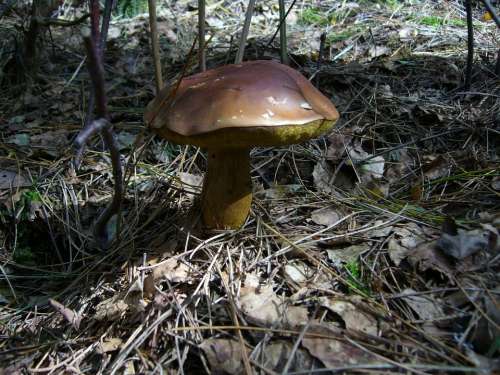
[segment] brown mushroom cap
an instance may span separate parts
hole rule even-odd
[[[145,119],[158,134],[176,143],[191,144],[209,148],[220,147],[245,147],[275,145],[297,143],[316,136],[328,130],[340,116],[334,105],[298,72],[289,67],[273,61],[252,61],[236,65],[227,65],[185,78],[181,82],[177,90],[174,100],[168,100],[172,89],[168,88],[163,89],[154,100],[150,102],[146,110]]]

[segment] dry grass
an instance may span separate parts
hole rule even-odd
[[[82,50],[70,41],[75,29],[64,35],[54,32],[57,58],[43,68],[44,80],[25,94],[10,85],[0,93],[0,119],[2,126],[1,169],[21,173],[28,183],[1,191],[0,312],[0,360],[7,373],[201,373],[210,371],[277,373],[321,373],[326,370],[348,373],[456,373],[486,371],[499,365],[492,359],[498,355],[498,322],[499,280],[498,232],[500,206],[498,180],[500,89],[492,70],[498,45],[498,30],[477,19],[477,55],[471,92],[461,92],[465,45],[463,25],[428,25],[437,20],[459,19],[464,15],[459,3],[410,2],[403,5],[346,9],[332,1],[323,1],[321,10],[330,16],[327,25],[291,24],[291,55],[304,75],[317,77],[320,89],[335,102],[343,117],[332,134],[306,144],[252,151],[252,176],[256,192],[251,215],[240,231],[208,232],[200,228],[198,212],[199,178],[205,170],[204,152],[192,147],[169,145],[144,130],[141,112],[153,93],[153,77],[143,17],[116,23],[125,33],[111,42],[107,61],[110,107],[122,146],[128,184],[121,218],[114,225],[120,236],[109,250],[100,253],[91,239],[91,223],[113,194],[109,160],[98,139],[86,153],[81,170],[72,171],[70,142],[80,127],[85,110],[86,72],[80,69]],[[171,17],[184,3],[164,7],[160,27],[175,27],[174,34],[161,40],[169,80],[176,80],[192,41],[196,13],[184,9],[175,20]],[[491,234],[489,247],[462,259],[451,259],[434,247],[447,217],[453,217],[462,231],[483,230]],[[222,2],[207,6],[207,13],[225,23],[214,34],[208,53],[210,67],[232,60],[231,37],[241,23],[241,2]],[[248,58],[276,57],[278,42],[264,48],[275,27],[277,10],[269,6],[258,14]],[[317,66],[317,36],[324,31],[331,35],[327,61]],[[384,163],[384,176],[373,177],[373,163]],[[52,307],[49,298],[59,301],[64,307]],[[300,20],[304,11],[299,4],[295,16]],[[214,360],[213,350],[227,361]],[[388,47],[383,53],[372,48],[377,46]],[[261,306],[253,312],[248,301]],[[338,40],[340,31],[351,31]]]

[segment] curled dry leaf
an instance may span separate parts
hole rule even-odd
[[[64,317],[73,327],[74,328],[78,330],[82,319],[82,318],[83,317],[73,310],[63,305],[57,301],[53,299],[49,299],[49,301],[50,305]]]
[[[320,360],[326,367],[331,368],[340,367],[348,365],[375,364],[376,360],[374,356],[360,349],[349,343],[335,338],[343,336],[343,332],[334,328],[330,325],[324,324],[316,324],[309,327],[303,340],[302,344],[309,352],[313,356]],[[308,336],[308,332],[327,336],[331,335],[333,338],[324,338]]]
[[[394,232],[393,236],[388,243],[388,248],[389,256],[396,266],[399,266],[402,260],[405,259],[412,250],[427,240],[427,234],[423,232],[422,228],[412,222],[406,223],[404,227],[394,227]]]
[[[442,273],[450,277],[453,275],[453,266],[439,249],[435,247],[436,241],[426,242],[419,245],[410,252],[408,254],[407,258],[410,263],[421,271],[434,270]]]
[[[446,254],[456,259],[463,259],[478,252],[487,250],[489,245],[489,232],[481,230],[464,231],[459,229],[456,235],[445,233],[443,233],[435,245],[442,250]]]
[[[102,301],[98,304],[96,308],[96,312],[94,318],[99,321],[110,321],[119,319],[127,312],[128,308],[128,304],[122,299],[115,296],[109,299]]]
[[[424,176],[429,179],[432,180],[444,177],[448,175],[451,169],[450,163],[442,156],[427,156],[423,158],[428,162],[422,167],[424,172]]]
[[[167,280],[173,283],[179,283],[184,282],[188,283],[192,281],[191,271],[189,267],[175,258],[171,258],[166,261],[161,263],[153,269],[152,273],[147,276],[144,281],[144,291],[148,296],[152,296],[155,292],[155,283],[162,280]]]
[[[315,223],[320,225],[329,226],[333,225],[340,220],[343,216],[339,210],[332,207],[326,207],[328,208],[323,208],[316,210],[311,213],[311,220]]]
[[[309,290],[318,289],[326,289],[331,288],[332,284],[331,278],[322,271],[315,268],[309,266],[302,262],[298,261],[288,263],[285,267],[284,270],[285,275],[289,277],[293,281],[301,286],[306,285]]]
[[[442,307],[438,303],[438,302],[426,296],[414,295],[416,292],[415,290],[408,288],[401,293],[403,296],[402,298],[411,308],[422,320],[429,320],[429,321],[437,319],[442,318],[444,315]]]
[[[376,336],[378,332],[378,327],[377,320],[372,316],[362,311],[352,302],[331,297],[321,297],[319,300],[320,304],[330,310],[338,314],[344,321],[347,329],[360,331]],[[360,297],[354,297],[355,303],[363,303]]]
[[[238,341],[231,339],[226,339],[210,338],[203,341],[199,346],[205,355],[210,365],[211,373],[216,374],[242,374],[244,369],[243,364],[242,347]]]
[[[101,354],[111,352],[118,350],[121,346],[123,341],[119,338],[109,338],[99,343],[97,347],[97,351]]]
[[[308,318],[308,313],[306,308],[299,306],[295,306],[291,305],[276,295],[273,290],[272,285],[266,285],[261,287],[247,286],[241,288],[240,299],[237,301],[246,319],[257,325],[264,326],[280,326],[293,327],[307,322]]]

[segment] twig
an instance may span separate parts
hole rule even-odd
[[[320,38],[320,42],[318,59],[316,69],[315,85],[318,89],[319,87],[319,72],[321,68],[322,60],[322,59],[324,52],[326,40],[326,33],[322,33]]]
[[[241,64],[243,60],[244,50],[250,27],[251,21],[253,14],[255,4],[255,0],[249,0],[249,1],[245,17],[244,25],[240,39],[239,46],[236,56],[235,60],[235,64]]]
[[[497,60],[495,68],[495,73],[496,75],[500,75],[500,50],[499,48],[497,55]]]
[[[286,26],[285,5],[284,0],[279,0],[279,14],[280,20],[283,20],[283,22],[280,21],[280,28],[279,26],[280,34],[280,51],[281,63],[284,64],[289,65],[289,61],[287,51],[287,43]]]
[[[106,229],[107,224],[112,217],[120,212],[123,191],[121,161],[118,147],[108,120],[109,116],[107,109],[107,100],[104,88],[104,71],[100,54],[98,49],[93,39],[88,34],[84,36],[84,42],[86,49],[88,58],[87,63],[95,95],[96,103],[96,111],[98,118],[103,119],[107,122],[108,126],[104,126],[101,131],[104,142],[110,152],[114,181],[114,193],[112,201],[101,214],[94,224],[94,234],[100,246],[103,248],[108,246],[111,239],[108,237]]]
[[[282,19],[280,15],[280,22],[278,26],[278,27],[273,35],[267,45],[268,48],[274,40],[276,36],[280,30],[282,25],[285,21],[288,15],[292,9],[295,4],[297,0],[294,0],[288,9],[286,13]]]
[[[205,0],[198,0],[198,37],[199,47],[198,51],[199,67],[202,72],[206,70],[206,64],[205,41]]]
[[[472,7],[471,0],[466,0],[465,2],[467,25],[467,48],[468,50],[467,55],[467,59],[465,77],[464,90],[469,91],[471,83],[473,62],[474,48],[473,22],[472,19]]]
[[[89,3],[89,10],[91,18],[91,35],[93,40],[96,41],[100,40],[99,35],[99,29],[100,9],[100,5],[98,0],[90,0]]]
[[[151,47],[154,61],[155,77],[156,93],[159,93],[163,86],[162,72],[161,65],[159,50],[159,42],[157,29],[156,10],[156,0],[148,0],[148,1],[150,32]]]
[[[111,16],[112,10],[115,6],[116,0],[106,0],[105,5],[101,27],[100,49],[101,57],[102,59],[106,48],[106,44],[109,27]]]
[[[36,17],[37,22],[41,25],[44,26],[51,26],[68,27],[75,26],[81,23],[91,16],[90,15],[89,13],[86,14],[76,19],[70,21],[56,18],[42,17]]]

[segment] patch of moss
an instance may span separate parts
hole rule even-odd
[[[299,18],[299,23],[305,25],[310,25],[327,26],[330,22],[330,18],[326,12],[319,8],[306,8],[300,13]]]
[[[148,11],[148,0],[118,0],[115,10],[115,15],[125,18],[131,18],[139,14],[144,13]]]
[[[424,16],[417,19],[416,18],[416,22],[422,25],[424,25],[432,27],[437,27],[447,25],[462,27],[466,26],[466,21],[458,18],[449,18],[449,19],[437,16]]]

